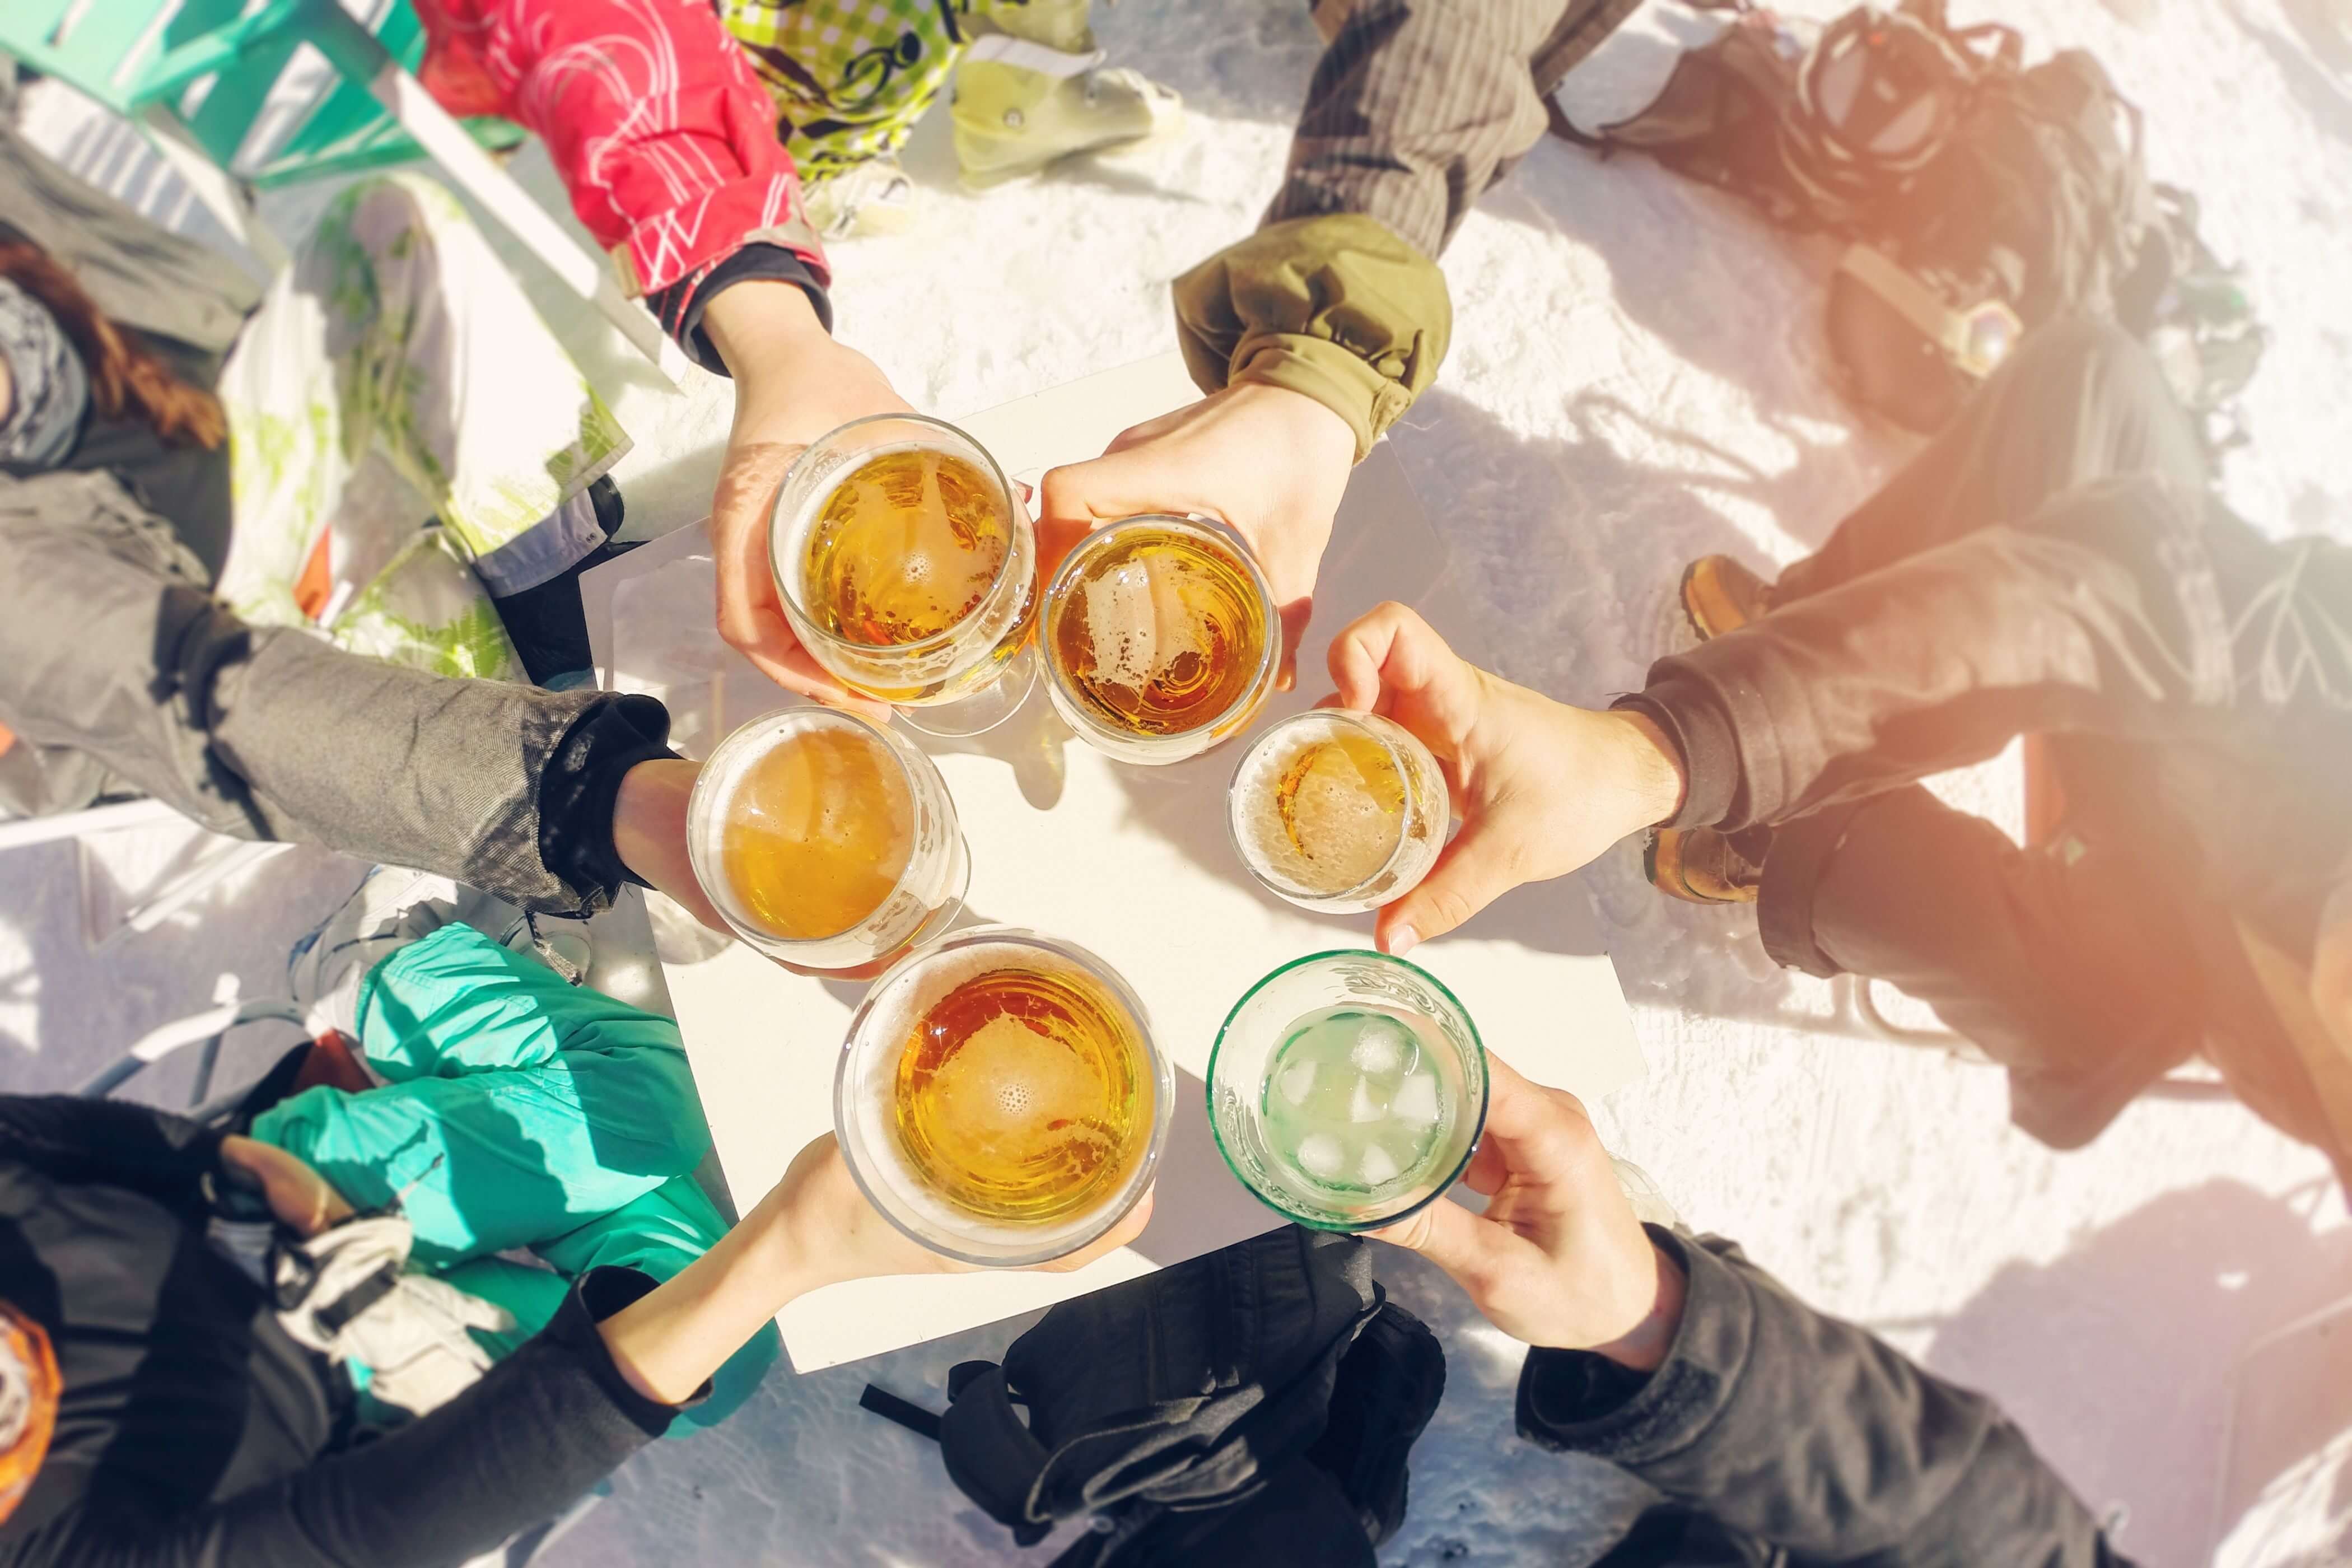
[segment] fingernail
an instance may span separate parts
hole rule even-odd
[[[1402,957],[1418,944],[1420,939],[1416,931],[1409,925],[1397,927],[1391,935],[1388,951],[1391,955]]]

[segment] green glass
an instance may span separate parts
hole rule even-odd
[[[1207,1078],[1207,1111],[1221,1153],[1238,1180],[1285,1217],[1315,1228],[1352,1233],[1396,1223],[1442,1194],[1464,1172],[1483,1130],[1488,1093],[1485,1050],[1467,1011],[1440,981],[1415,964],[1367,949],[1317,953],[1278,968],[1254,985],[1230,1012],[1213,1048]]]

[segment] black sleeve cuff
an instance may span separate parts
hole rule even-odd
[[[758,243],[744,246],[716,263],[646,297],[646,302],[665,328],[698,366],[724,377],[730,374],[701,327],[709,302],[730,285],[751,279],[782,280],[797,284],[805,291],[821,323],[831,332],[833,320],[827,290],[816,274],[800,256],[782,246]]]
[[[666,743],[670,717],[657,699],[626,694],[601,700],[583,710],[564,734],[542,773],[539,792],[540,848],[543,866],[579,894],[590,911],[607,907],[625,881],[647,886],[622,863],[612,843],[613,811],[624,775],[640,762],[677,756]]]
[[[649,1398],[631,1385],[616,1365],[598,1329],[599,1323],[651,1293],[659,1282],[634,1267],[599,1266],[581,1275],[542,1334],[551,1342],[572,1352],[589,1366],[599,1384],[629,1420],[650,1437],[665,1435],[677,1410],[700,1404],[711,1394],[709,1379],[688,1399],[675,1406]]]
[[[1715,827],[1726,823],[1740,793],[1740,758],[1730,720],[1706,685],[1685,674],[1654,672],[1645,690],[1619,698],[1611,706],[1637,712],[1657,723],[1675,745],[1685,766],[1686,784],[1684,805],[1675,817],[1661,826],[1669,828]]]
[[[1645,1225],[1652,1241],[1680,1266],[1685,1277],[1685,1305],[1674,1343],[1658,1369],[1644,1375],[1589,1352],[1531,1349],[1523,1368],[1516,1403],[1519,1435],[1549,1450],[1582,1452],[1629,1466],[1688,1445],[1717,1417],[1736,1389],[1754,1332],[1754,1307],[1745,1281],[1711,1248],[1666,1226]]]

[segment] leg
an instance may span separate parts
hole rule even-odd
[[[245,617],[279,625],[300,619],[292,591],[360,457],[378,441],[394,468],[428,502],[495,593],[518,591],[556,575],[602,542],[583,492],[626,448],[626,437],[557,344],[455,199],[431,182],[404,174],[346,191],[269,292],[225,368],[219,389],[230,417],[237,528],[219,591]],[[377,535],[335,539],[336,575],[367,583],[407,542]]]
[[[564,982],[534,960],[500,948],[469,927],[451,924],[379,963],[364,984],[358,1002],[362,1048],[385,1087],[357,1095],[320,1088],[291,1098],[257,1118],[252,1135],[303,1156],[362,1209],[399,1197],[416,1229],[418,1257],[436,1265],[560,1237],[691,1171],[708,1146],[708,1133],[675,1025]]]
[[[2019,732],[2074,732],[2126,741],[2190,741],[2232,723],[2239,696],[2223,598],[2207,542],[2207,498],[2158,477],[2139,476],[2073,491],[2021,521],[1987,526],[1801,600],[1652,668],[1646,697],[1674,719],[1693,773],[1696,824],[1735,829],[1757,823],[1777,824],[1994,754]]]
[[[2195,949],[2166,895],[2135,874],[2135,858],[2067,841],[2046,849],[2021,850],[1990,824],[1951,809],[1916,784],[1791,822],[1777,831],[1764,870],[1758,915],[1768,952],[1781,963],[1823,976],[1844,973],[1885,980],[1933,1007],[1946,1024],[1979,1045],[2010,1070],[2012,1118],[2022,1130],[2057,1148],[2075,1148],[2097,1134],[2143,1088],[2200,1048],[2203,1014]]]
[[[1776,605],[1808,596],[1985,526],[2026,517],[2063,491],[2092,481],[2137,473],[2162,474],[2200,489],[2207,477],[2201,447],[2151,354],[2126,332],[2108,323],[2070,317],[2034,332],[1946,428],[1844,521],[1818,552],[1785,570],[1772,592]]]

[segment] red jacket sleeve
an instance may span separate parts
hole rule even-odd
[[[793,165],[775,136],[772,105],[705,0],[416,0],[430,42],[419,79],[453,115],[494,114],[518,121],[545,141],[580,222],[614,255],[629,292],[650,295],[706,269],[751,243],[776,244],[798,256],[823,287],[829,276],[816,233],[806,219]]]

